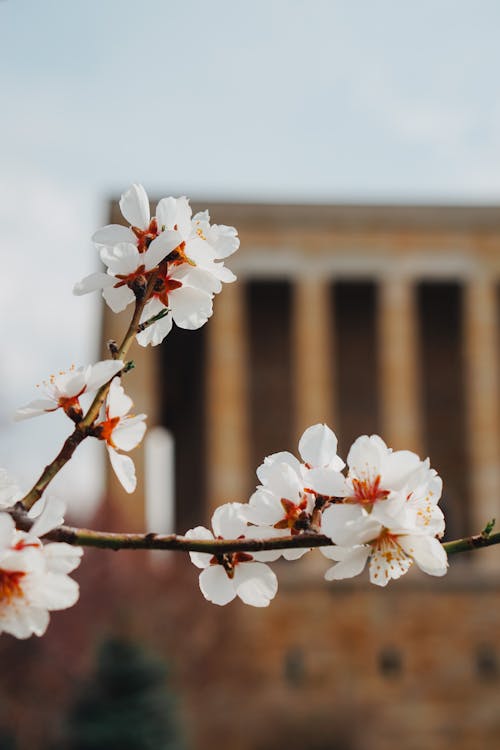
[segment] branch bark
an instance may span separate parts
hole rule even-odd
[[[206,540],[193,540],[177,534],[165,535],[150,533],[128,533],[100,531],[63,525],[46,534],[43,539],[58,542],[65,542],[72,545],[114,550],[127,549],[165,550],[201,552],[214,555],[232,552],[253,552],[297,548],[312,548],[332,546],[332,542],[327,536],[313,532],[305,532],[298,535],[265,539],[240,538],[233,540],[224,539]],[[500,544],[500,533],[482,533],[443,543],[444,550],[450,555]],[[34,522],[28,517],[22,504],[18,503],[11,512],[18,528],[28,532]]]
[[[92,426],[97,418],[110,388],[111,380],[98,390],[85,416],[76,426],[73,432],[66,440],[61,450],[52,462],[46,466],[38,480],[21,501],[25,509],[29,510],[41,496],[52,480],[69,460],[80,443],[91,434]],[[124,359],[136,335],[143,310],[146,303],[151,296],[156,278],[155,272],[149,278],[143,295],[137,297],[134,312],[127,331],[119,348],[113,350],[113,359]]]

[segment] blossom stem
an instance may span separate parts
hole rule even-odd
[[[21,502],[25,509],[29,510],[42,495],[46,488],[61,469],[71,458],[78,445],[87,437],[92,434],[92,426],[97,418],[110,388],[112,378],[98,390],[85,416],[77,423],[74,431],[66,440],[57,456],[46,467],[37,481],[26,495],[22,498]],[[152,273],[143,294],[137,297],[134,312],[127,331],[121,344],[113,353],[113,359],[124,359],[136,335],[140,320],[144,307],[152,292],[156,278],[156,274]]]
[[[166,316],[170,312],[170,308],[164,308],[159,312],[155,315],[150,318],[137,326],[137,333],[140,333],[145,330],[156,322],[160,320]]]
[[[201,552],[213,555],[234,552],[255,552],[284,549],[311,548],[331,546],[332,540],[323,534],[308,532],[293,536],[264,539],[241,538],[237,539],[196,540],[179,535],[171,534],[106,532],[63,525],[46,534],[44,538],[51,541],[64,542],[73,545],[116,550],[125,549],[169,550],[189,552]],[[500,532],[487,535],[482,533],[443,543],[444,548],[448,555],[469,551],[500,544]],[[17,504],[11,512],[18,528],[28,531],[34,522],[26,514],[23,502]]]

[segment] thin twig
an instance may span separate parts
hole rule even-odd
[[[153,324],[163,318],[170,312],[170,308],[165,308],[144,322],[139,324],[137,327],[137,333],[140,333],[145,330]]]
[[[48,533],[44,538],[51,541],[64,542],[73,545],[115,550],[126,549],[169,550],[203,552],[212,555],[234,552],[254,552],[285,549],[312,548],[332,546],[332,540],[325,535],[313,532],[306,532],[293,536],[264,539],[241,538],[233,540],[226,539],[200,540],[189,539],[181,535],[164,535],[152,533],[136,533],[106,532],[63,525]],[[486,536],[482,533],[443,543],[443,547],[449,555],[500,544],[500,532]],[[28,531],[34,522],[29,519],[22,505],[18,503],[11,512],[19,529]]]
[[[66,440],[57,456],[46,466],[38,480],[21,501],[25,509],[29,510],[42,495],[46,488],[61,469],[71,458],[79,444],[92,433],[92,426],[97,418],[110,388],[112,378],[98,390],[85,416],[76,426],[74,431]],[[156,274],[151,274],[143,294],[137,298],[133,315],[127,331],[119,348],[113,347],[113,359],[124,359],[136,335],[137,329],[144,307],[152,292],[156,278]]]

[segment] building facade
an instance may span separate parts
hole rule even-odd
[[[489,207],[263,205],[229,204],[210,204],[212,221],[237,226],[242,247],[227,263],[239,278],[215,298],[213,318],[198,332],[174,330],[160,346],[136,352],[138,368],[127,376],[127,385],[138,410],[149,414],[149,423],[167,428],[175,439],[176,531],[207,522],[214,508],[226,501],[246,501],[256,484],[255,470],[265,455],[278,450],[294,450],[304,428],[321,420],[336,430],[343,458],[356,435],[377,432],[395,449],[411,449],[427,457],[445,480],[443,502],[450,538],[481,530],[489,519],[499,515],[500,489],[500,335],[500,209]],[[318,553],[279,570],[281,590],[268,612],[254,612],[236,604],[227,613],[216,613],[212,640],[199,647],[208,660],[217,643],[237,660],[220,659],[211,669],[217,696],[190,685],[198,746],[215,747],[221,732],[235,750],[260,750],[286,741],[289,747],[328,748],[397,748],[422,748],[475,748],[495,740],[500,729],[498,651],[500,554],[493,548],[453,562],[451,572],[443,581],[411,575],[382,592],[371,590],[365,580],[326,585],[321,574],[325,566]],[[127,498],[110,475],[109,498],[131,530],[147,528],[142,451],[136,451],[140,488]],[[127,317],[104,312],[104,339],[118,338]],[[262,735],[251,716],[265,716],[267,730]],[[114,206],[111,221],[121,220]]]

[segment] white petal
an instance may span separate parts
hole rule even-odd
[[[421,461],[418,455],[410,451],[402,450],[388,454],[384,459],[382,466],[382,479],[383,485],[390,489],[397,490],[402,489],[411,474],[421,465]]]
[[[64,515],[66,511],[66,503],[61,499],[54,496],[47,496],[40,514],[36,519],[30,531],[31,536],[40,537],[64,523]]]
[[[299,442],[299,452],[303,460],[312,467],[330,467],[333,463],[338,464],[337,448],[338,442],[335,434],[329,427],[324,424],[317,424],[305,430]],[[343,468],[343,465],[338,468]]]
[[[279,497],[274,493],[260,486],[252,495],[247,505],[243,507],[242,512],[243,516],[250,522],[254,524],[273,526],[283,518],[284,510]],[[252,534],[251,528],[248,533]]]
[[[236,275],[228,268],[221,263],[214,263],[210,269],[213,274],[222,282],[227,283],[231,283],[236,281],[237,279]]]
[[[14,420],[19,421],[32,418],[56,410],[58,407],[57,403],[52,400],[46,399],[37,399],[18,409],[14,415]]]
[[[44,545],[42,549],[46,562],[47,568],[50,572],[62,574],[67,574],[71,572],[79,566],[84,550],[80,547],[74,546],[64,543],[51,543]]]
[[[311,489],[318,494],[328,497],[345,497],[348,493],[348,489],[345,478],[341,473],[335,470],[326,468],[316,468],[304,472],[304,486]]]
[[[294,549],[293,548],[281,550],[283,558],[289,561],[298,560],[306,554],[311,551],[311,548],[298,548]]]
[[[164,317],[149,326],[143,331],[136,335],[137,342],[144,347],[150,344],[153,346],[159,345],[172,329],[173,323],[172,313],[168,312]],[[152,300],[146,307],[140,322],[145,322],[159,312],[161,309],[165,309],[164,305],[158,300]],[[152,312],[150,307],[146,313],[148,305],[153,303],[157,301],[159,308],[156,312]]]
[[[354,546],[367,540],[359,538],[363,529],[368,527],[372,539],[378,535],[381,527],[378,523],[373,524],[368,515],[358,505],[352,504],[335,504],[326,508],[323,513],[321,525],[323,533],[331,539],[336,544],[343,546]]]
[[[266,487],[280,498],[288,499],[296,504],[300,501],[303,490],[302,478],[296,472],[288,463],[274,463],[269,468],[266,478]]]
[[[133,226],[141,229],[145,229],[149,226],[150,220],[150,212],[148,196],[144,188],[141,184],[133,184],[121,197],[119,204],[121,212],[125,219]]]
[[[108,266],[109,270],[115,275],[128,275],[134,273],[144,262],[143,256],[139,251],[135,244],[127,243],[121,243],[112,247],[102,247],[100,251],[100,256],[103,263]]]
[[[265,458],[263,463],[258,468],[256,472],[259,480],[262,484],[266,485],[269,477],[272,473],[272,466],[278,463],[287,463],[299,476],[301,472],[301,465],[297,458],[287,451],[285,451],[272,454]]]
[[[124,367],[124,362],[120,360],[105,360],[99,362],[92,366],[86,380],[86,391],[91,392],[96,390],[113,378]]]
[[[270,601],[276,595],[278,588],[278,582],[275,574],[268,565],[260,562],[249,562],[236,565],[234,573],[234,584],[236,588],[236,593],[243,602],[249,605],[257,607],[265,607],[269,605]]]
[[[15,608],[11,607],[4,609],[0,616],[0,626],[1,630],[10,634],[19,639],[25,639],[33,635],[42,636],[46,631],[49,621],[49,615],[47,610],[28,606],[20,606]]]
[[[200,589],[204,597],[209,601],[215,604],[223,606],[233,600],[237,594],[233,582],[227,575],[223,567],[218,565],[212,565],[202,571],[199,577],[199,583]]]
[[[113,277],[101,272],[97,272],[90,275],[75,284],[73,290],[73,294],[78,296],[105,288],[111,286],[113,286],[116,281]]]
[[[147,415],[136,415],[138,416],[122,419],[113,431],[112,439],[114,444],[119,450],[128,451],[132,450],[140,443],[144,436],[146,429],[146,425],[144,421]]]
[[[100,245],[113,246],[122,243],[131,243],[133,244],[137,242],[137,238],[130,228],[120,225],[113,224],[115,225],[107,225],[96,231],[92,236],[92,240],[95,244]]]
[[[135,300],[135,296],[131,289],[126,284],[125,286],[108,288],[103,290],[103,297],[113,312],[118,313],[126,309],[127,306]]]
[[[211,531],[205,527],[199,526],[192,529],[188,530],[184,536],[188,539],[213,541],[214,537]],[[213,556],[211,553],[189,552],[190,558],[194,565],[199,568],[204,568],[208,567]]]
[[[113,418],[117,416],[122,417],[130,410],[133,404],[132,399],[126,395],[122,386],[121,386],[119,377],[115,377],[111,383],[106,404],[109,417]]]
[[[372,548],[372,552],[369,566],[370,578],[371,583],[380,586],[385,586],[392,579],[396,580],[406,573],[412,565],[412,559],[405,553],[398,540],[394,540],[391,538],[384,537],[377,542]]]
[[[448,566],[447,554],[443,546],[436,538],[425,535],[418,535],[403,535],[398,538],[398,542],[408,555],[412,557],[420,569],[427,574],[437,576],[442,576],[446,574]]]
[[[137,483],[134,463],[130,457],[119,453],[111,448],[111,447],[107,445],[110,461],[113,469],[118,479],[128,494],[134,492]]]
[[[192,211],[187,198],[183,197],[177,199],[172,197],[168,197],[160,200],[156,209],[156,215],[159,227],[164,227],[168,230],[173,230],[176,225],[183,239],[187,239],[191,233],[191,217]]]
[[[178,232],[168,230],[163,232],[151,242],[150,246],[143,255],[143,261],[147,270],[150,270],[159,264],[173,250],[181,243],[182,239]]]
[[[370,554],[370,547],[366,546],[358,546],[351,548],[343,548],[339,547],[327,548],[331,553],[327,555],[321,547],[321,551],[328,557],[338,561],[336,565],[326,571],[325,576],[325,580],[339,580],[356,576],[360,574],[363,570]]]
[[[240,241],[235,228],[223,225],[213,225],[210,229],[207,238],[210,243],[214,248],[218,258],[222,259],[227,257],[234,253],[240,246]]]
[[[248,533],[248,526],[243,514],[243,504],[239,503],[226,503],[216,509],[212,516],[211,523],[215,536],[230,539],[235,539]]]
[[[79,597],[79,586],[73,579],[66,575],[62,575],[57,573],[48,572],[44,576],[40,576],[37,581],[36,585],[30,593],[30,598],[31,602],[34,606],[50,610],[60,610],[68,608],[74,605]]]
[[[173,291],[169,296],[169,304],[171,305],[173,320],[180,327],[185,329],[194,330],[203,326],[212,314],[212,297],[205,292],[191,287],[184,286]]]

